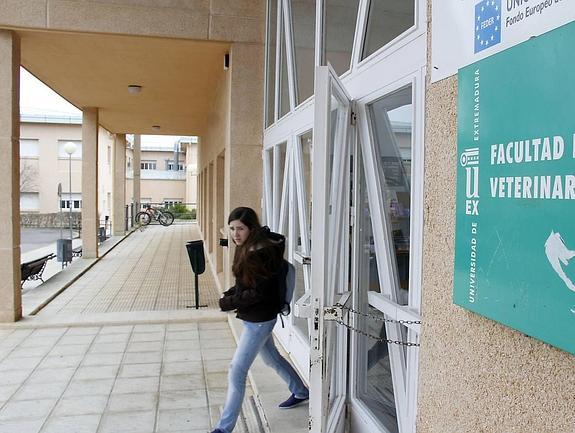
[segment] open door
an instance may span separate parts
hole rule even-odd
[[[314,433],[343,433],[347,390],[347,329],[334,321],[333,306],[349,298],[350,284],[350,242],[349,238],[350,192],[350,141],[352,125],[352,105],[349,97],[330,66],[320,66],[316,68],[315,89],[314,144],[312,155],[313,177],[313,193],[311,252],[311,285],[310,308],[312,315],[312,325],[310,331],[310,381],[311,387],[310,410],[310,431]]]

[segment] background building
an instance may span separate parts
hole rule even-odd
[[[81,175],[82,146],[81,117],[46,115],[23,115],[21,122],[20,155],[20,212],[39,214],[55,214],[62,209],[69,210],[70,202],[69,167],[71,162],[72,176],[72,210],[80,212],[82,208]],[[193,138],[174,138],[175,142],[173,148],[160,145],[144,145],[141,150],[141,203],[165,204],[186,203],[196,205],[196,152],[197,140]],[[101,222],[112,217],[112,164],[114,140],[113,135],[100,126],[99,130],[98,167],[98,208]],[[132,202],[133,190],[133,149],[131,143],[126,150],[126,195],[128,203]],[[65,144],[70,141],[76,143],[76,150],[69,161],[69,156],[64,149]],[[63,195],[58,198],[58,187],[60,183]],[[46,219],[44,224],[51,224],[54,220]],[[178,161],[178,170],[174,169],[176,157]]]

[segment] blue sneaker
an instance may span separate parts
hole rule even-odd
[[[281,403],[280,403],[278,407],[282,409],[289,409],[297,406],[303,403],[309,399],[309,397],[305,398],[297,398],[293,393],[287,400]]]

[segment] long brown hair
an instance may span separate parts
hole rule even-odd
[[[281,254],[274,251],[270,253],[268,249],[265,254],[258,254],[258,251],[270,248],[275,248],[276,246],[268,237],[269,230],[261,226],[257,215],[255,211],[248,207],[238,207],[231,212],[228,218],[228,225],[233,221],[238,220],[246,226],[249,230],[249,234],[245,242],[241,245],[236,246],[233,263],[232,270],[235,277],[248,287],[254,287],[258,280],[269,278],[273,273],[277,271],[281,261]]]

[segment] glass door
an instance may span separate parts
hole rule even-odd
[[[358,162],[355,198],[357,248],[354,259],[357,271],[352,326],[362,332],[353,334],[351,345],[352,356],[351,379],[352,431],[360,433],[384,432],[395,433],[411,433],[415,431],[415,408],[417,385],[417,362],[420,325],[419,307],[420,289],[417,278],[412,278],[412,257],[417,257],[418,242],[414,242],[411,203],[419,200],[412,190],[412,161],[420,155],[414,150],[415,136],[413,101],[413,83],[409,84],[366,103],[358,102],[361,157]]]
[[[344,421],[347,392],[347,329],[332,321],[326,321],[326,308],[334,305],[342,295],[350,291],[349,265],[350,157],[349,139],[352,114],[350,99],[330,66],[318,66],[316,70],[315,94],[314,133],[315,138],[312,155],[313,175],[313,194],[311,252],[311,309],[313,313],[313,322],[310,331],[310,383],[311,387],[310,410],[310,431],[316,433],[330,433],[343,432],[345,425]]]

